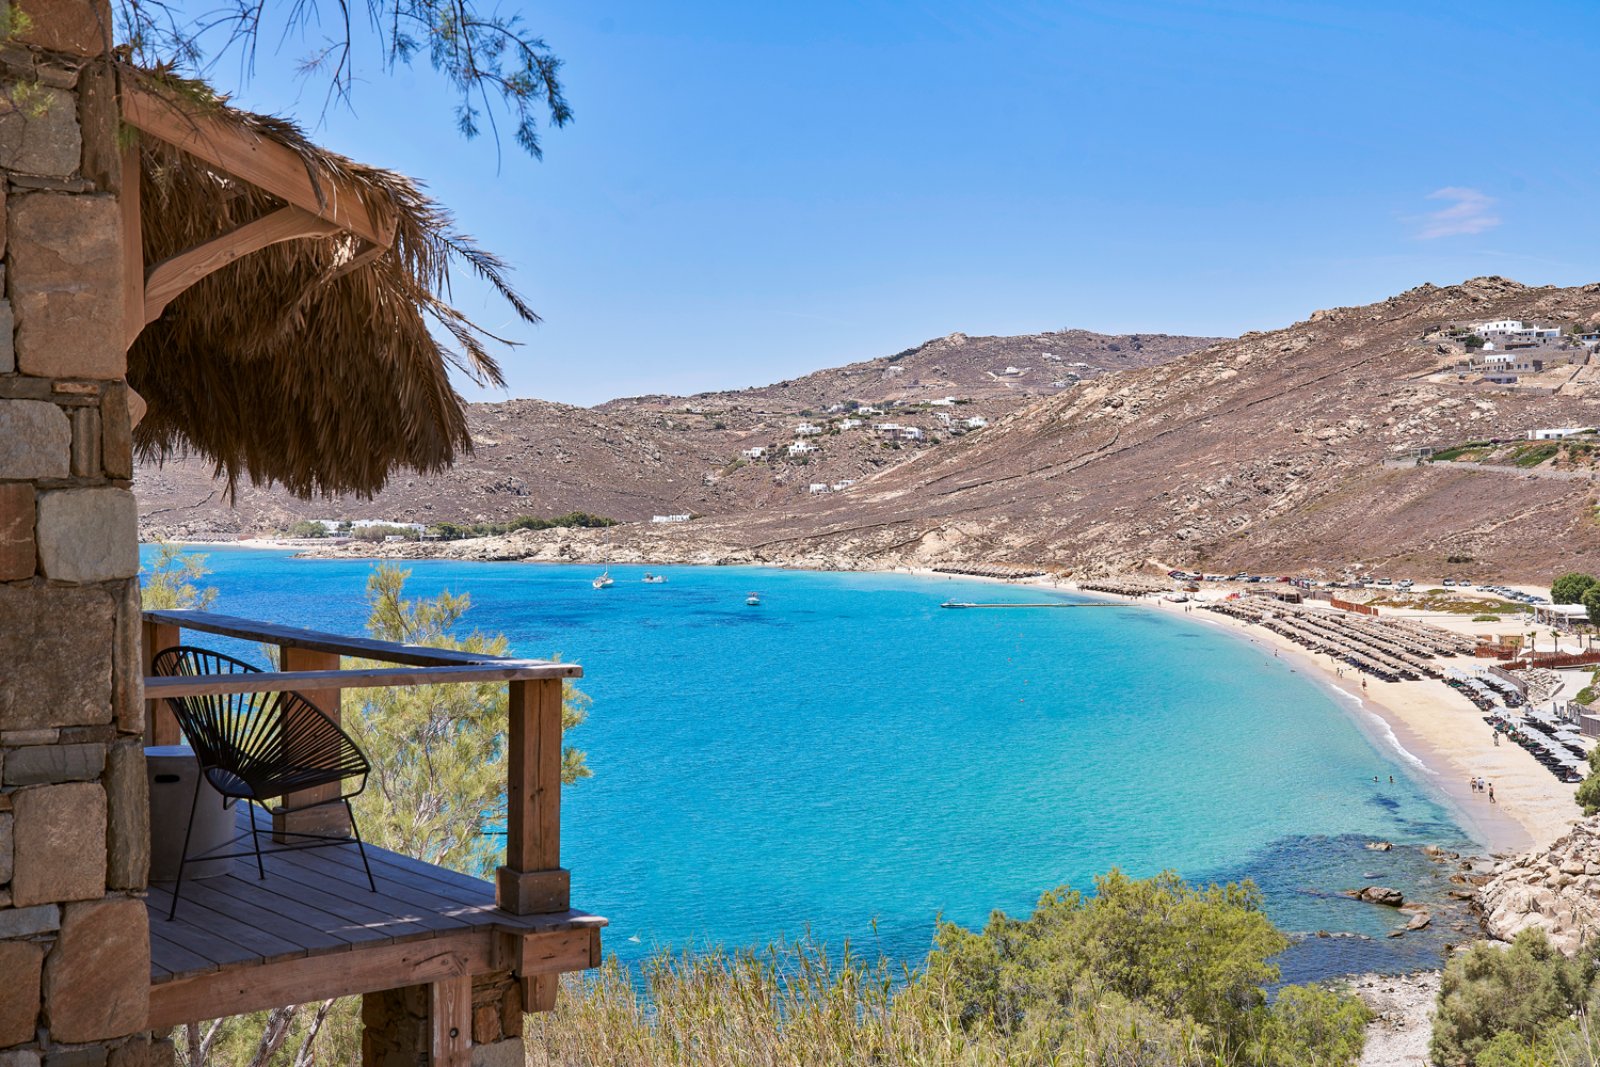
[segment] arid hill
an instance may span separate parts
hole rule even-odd
[[[191,460],[139,466],[135,485],[146,537],[227,537],[285,529],[303,518],[374,518],[422,522],[501,521],[525,514],[552,516],[580,510],[633,522],[658,514],[722,515],[796,503],[815,486],[858,482],[967,434],[966,419],[999,419],[1034,399],[1128,366],[1147,366],[1193,351],[1213,339],[1157,335],[1110,335],[1066,331],[1017,337],[945,337],[883,359],[827,370],[775,385],[684,398],[658,397],[618,400],[589,409],[535,400],[473,404],[468,413],[475,450],[440,477],[401,476],[373,500],[346,498],[305,502],[273,489],[241,485],[233,508],[208,464]],[[894,441],[873,430],[869,415],[856,427],[839,428],[857,406],[894,404],[877,419],[923,429],[921,441]],[[815,451],[789,455],[798,425],[816,423]],[[741,454],[757,447],[765,453],[754,459]]]
[[[817,371],[799,378],[744,390],[701,393],[690,397],[652,396],[623,398],[600,405],[600,410],[653,410],[693,408],[790,414],[821,412],[847,398],[875,406],[887,402],[924,402],[952,395],[979,401],[1000,400],[1009,410],[1034,397],[1056,395],[1081,381],[1111,371],[1157,365],[1211,343],[1218,339],[1158,334],[1104,335],[1078,329],[1032,335],[971,337],[957,332],[887,357]]]
[[[1600,534],[1591,469],[1565,469],[1560,455],[1536,467],[1405,460],[1408,451],[1498,437],[1522,437],[1532,428],[1600,424],[1600,395],[1589,382],[1595,356],[1556,391],[1519,392],[1453,372],[1465,349],[1447,327],[1486,319],[1523,318],[1551,325],[1600,320],[1600,284],[1571,289],[1531,288],[1500,278],[1481,278],[1446,288],[1425,285],[1373,305],[1320,311],[1285,329],[1243,336],[1155,366],[1111,374],[1024,407],[985,430],[924,453],[851,488],[784,507],[663,528],[613,531],[603,550],[614,558],[780,561],[818,566],[930,564],[967,560],[1045,562],[1087,572],[1130,569],[1154,563],[1230,571],[1333,573],[1352,563],[1430,578],[1449,574],[1535,581],[1570,567],[1600,568]],[[553,532],[460,551],[537,558],[595,558],[598,541],[580,532]]]

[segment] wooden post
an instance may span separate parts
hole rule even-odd
[[[428,1061],[429,1067],[472,1067],[472,978],[467,974],[437,981],[429,986],[429,1021],[431,1037]]]
[[[497,906],[516,914],[538,914],[570,910],[570,877],[560,866],[560,797],[562,758],[562,682],[559,678],[509,682],[509,726],[507,738],[507,841],[505,865],[497,870]]]
[[[299,807],[310,804],[325,805],[273,817],[274,839],[280,843],[286,843],[288,834],[297,832],[314,834],[350,836],[350,825],[347,810],[339,801],[340,783],[330,784],[288,794],[282,800],[287,807]],[[283,645],[280,649],[280,666],[286,671],[340,670],[340,655]],[[338,688],[305,689],[298,692],[336,723],[342,723],[342,691]]]
[[[176,745],[181,743],[180,729],[166,700],[146,700],[145,745]],[[159,652],[181,643],[181,631],[179,627],[145,620],[142,624],[142,666],[146,677],[151,674],[155,657]]]

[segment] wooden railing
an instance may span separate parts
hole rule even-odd
[[[507,764],[507,844],[504,864],[496,872],[496,902],[501,909],[519,915],[563,912],[570,908],[570,878],[560,862],[560,792],[562,761],[563,680],[583,675],[578,665],[547,660],[515,659],[344,636],[199,611],[145,611],[143,627],[147,744],[166,745],[180,743],[178,724],[166,702],[166,697],[242,692],[297,691],[335,721],[341,721],[343,690],[463,682],[506,682],[508,687]],[[280,669],[249,674],[166,677],[150,676],[155,654],[181,643],[184,629],[274,645],[280,650]],[[348,833],[344,805],[328,803],[274,819],[274,832]],[[552,974],[533,982],[531,1011],[554,1003],[556,980]],[[337,786],[286,796],[288,806],[314,805],[337,796]],[[377,668],[341,669],[343,656],[396,665]]]

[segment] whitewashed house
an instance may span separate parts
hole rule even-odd
[[[813,495],[824,494],[829,492],[831,487],[826,483],[811,483],[808,488],[808,492]]]
[[[660,515],[653,515],[650,521],[657,524],[667,524],[682,523],[690,521],[692,515],[685,513],[680,514]]]
[[[764,457],[766,453],[766,448],[762,446],[755,446],[741,451],[740,454],[743,458],[754,460],[760,459]]]
[[[1595,427],[1566,427],[1564,428],[1549,428],[1531,429],[1527,431],[1527,440],[1543,441],[1560,440],[1595,433]]]
[[[820,451],[818,447],[810,442],[805,440],[797,440],[788,446],[787,450],[788,456],[799,456]]]
[[[794,431],[797,436],[801,437],[818,436],[823,432],[822,428],[809,422],[803,422],[795,427]]]
[[[981,416],[973,416],[964,420],[962,425],[971,430],[986,428],[989,424],[987,419]]]
[[[846,418],[839,421],[838,428],[842,431],[848,431],[859,427],[863,424],[863,420],[856,418]]]

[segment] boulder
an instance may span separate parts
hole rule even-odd
[[[1549,846],[1497,865],[1478,895],[1489,935],[1508,941],[1524,928],[1537,927],[1546,931],[1552,943],[1562,952],[1572,955],[1581,949],[1584,931],[1600,928],[1600,896],[1593,891],[1588,868],[1600,865],[1600,815],[1577,822],[1569,833]]]
[[[1406,930],[1417,930],[1425,928],[1430,924],[1432,919],[1431,914],[1425,911],[1415,913],[1411,918],[1406,925]]]
[[[1392,843],[1387,841],[1376,841],[1367,843],[1365,848],[1374,851],[1390,851],[1393,847]]]
[[[1360,897],[1363,901],[1397,908],[1404,904],[1405,898],[1401,891],[1392,888],[1380,886],[1369,886],[1360,891]]]

